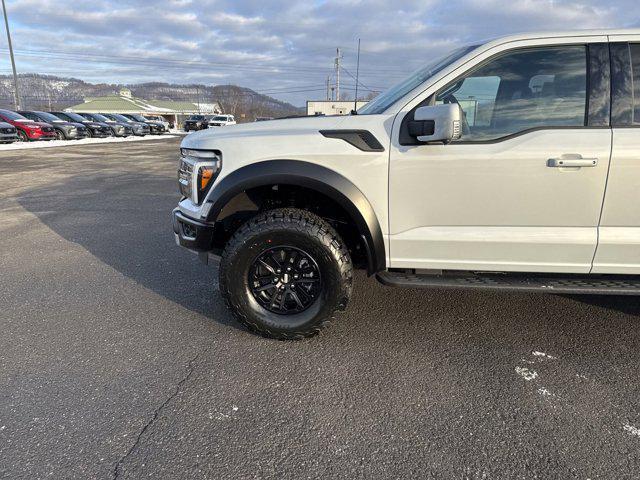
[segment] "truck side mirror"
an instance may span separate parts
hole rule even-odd
[[[460,106],[457,104],[444,104],[440,105],[419,107],[414,114],[414,120],[409,122],[408,126],[410,135],[417,138],[419,142],[425,143],[438,142],[449,143],[454,140],[461,138],[461,123],[462,115]]]

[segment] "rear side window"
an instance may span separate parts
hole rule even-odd
[[[587,46],[564,46],[535,48],[510,52],[492,60],[468,73],[443,89],[436,95],[436,103],[458,103],[465,114],[462,141],[489,141],[537,128],[562,127],[585,127],[587,115]]]
[[[640,125],[640,44],[630,44],[631,53],[631,57],[633,76],[633,110],[634,112],[633,117],[633,123],[636,125]]]

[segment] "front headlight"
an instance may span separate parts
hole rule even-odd
[[[206,150],[181,149],[180,165],[178,171],[178,178],[180,191],[182,195],[190,199],[196,204],[200,204],[215,181],[216,178],[221,169],[222,161],[220,153],[216,151]]]

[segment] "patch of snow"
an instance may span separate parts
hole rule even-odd
[[[209,412],[208,417],[212,420],[228,420],[233,418],[233,414],[238,411],[238,407],[234,405],[233,405],[230,410],[226,413],[220,412],[219,411]]]
[[[623,429],[631,435],[638,436],[640,437],[640,428],[627,424],[625,425],[624,425]]]
[[[12,144],[0,145],[0,153],[4,151],[43,148],[64,147],[68,147],[80,145],[112,143],[121,143],[176,138],[177,135],[169,135],[165,134],[161,136],[153,136],[149,135],[144,137],[136,137],[118,138],[114,137],[100,138],[89,138],[78,140],[59,140],[28,142],[16,142]]]
[[[553,396],[553,395],[548,389],[544,388],[539,388],[537,391],[540,395],[545,396]]]
[[[533,351],[532,354],[537,357],[548,358],[546,359],[554,360],[558,358],[548,354],[538,351]]]
[[[538,373],[537,372],[524,367],[515,367],[515,372],[527,381],[531,381],[537,378],[538,377]]]

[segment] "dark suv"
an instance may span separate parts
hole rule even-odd
[[[143,137],[150,134],[150,127],[146,123],[134,121],[120,114],[110,113],[112,114],[102,114],[106,117],[115,121],[122,122],[130,126],[133,130],[133,135]]]
[[[38,122],[42,122],[50,124],[54,127],[57,140],[63,140],[80,139],[88,137],[89,133],[87,127],[80,123],[63,120],[52,114],[47,112],[37,111],[19,111],[20,114],[27,118]]]
[[[135,114],[121,114],[125,117],[133,121],[147,124],[150,129],[150,133],[153,135],[162,135],[165,131],[164,125],[162,123],[153,121],[150,120],[141,115]]]
[[[97,122],[73,112],[49,112],[62,120],[73,122],[81,123],[87,127],[89,135],[89,137],[104,138],[112,135],[112,130],[108,124],[101,122]]]
[[[193,131],[203,130],[208,128],[208,123],[212,116],[206,115],[193,115],[185,121],[184,125],[184,129],[186,132]]]
[[[81,114],[86,118],[90,118],[95,121],[100,123],[104,123],[110,126],[113,136],[118,137],[127,137],[133,135],[133,130],[131,126],[125,122],[121,122],[113,120],[109,118],[102,114],[92,113],[85,113]]]

